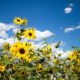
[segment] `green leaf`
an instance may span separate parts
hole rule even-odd
[[[21,40],[21,36],[24,34],[21,33],[17,33],[16,36],[18,40]]]
[[[1,62],[5,63],[6,64],[12,64],[12,62],[7,58],[2,58],[0,61]]]
[[[55,44],[55,48],[58,48],[61,42],[62,41],[58,41],[56,45]]]
[[[47,43],[47,42],[45,42],[40,45],[48,44]]]
[[[24,31],[24,29],[20,29],[21,33],[25,32]]]
[[[3,50],[4,49],[0,50],[0,52],[1,52],[5,51]]]

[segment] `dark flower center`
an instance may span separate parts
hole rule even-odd
[[[32,33],[29,33],[29,36],[32,36]]]
[[[49,70],[49,73],[53,73],[53,71],[51,70]]]
[[[21,73],[24,74],[24,72]]]
[[[19,21],[21,20],[17,19],[18,22],[21,22]]]
[[[20,50],[21,55],[22,54],[26,53],[25,52],[25,51],[22,47]]]
[[[42,70],[42,68],[39,69]]]

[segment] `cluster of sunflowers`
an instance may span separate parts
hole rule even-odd
[[[32,39],[33,41],[36,37],[35,33],[35,29],[32,27],[29,29],[23,29],[22,26],[28,27],[27,26],[28,19],[27,21],[27,19],[23,19],[23,20],[19,17],[18,17],[13,20],[16,25],[17,23],[18,29],[17,27],[17,32],[15,34],[14,40],[14,44],[12,45],[6,42],[3,46],[3,49],[0,50],[0,53],[2,53],[0,56],[0,80],[79,80],[80,78],[79,79],[80,75],[79,77],[80,69],[80,52],[76,49],[69,54],[69,57],[64,60],[59,58],[54,55],[54,57],[53,57],[52,56],[52,52],[53,54],[51,46],[46,42],[42,43],[43,46],[45,43],[45,46],[41,48],[36,48],[36,46],[33,46],[31,42]],[[23,40],[22,42],[23,38],[27,38],[28,39],[24,42]],[[58,48],[58,47],[60,43],[60,42],[54,47],[57,48]],[[17,37],[18,41],[16,43],[15,40]],[[54,64],[50,64],[52,63],[52,58],[53,58],[53,63]],[[59,57],[61,56],[59,53]]]

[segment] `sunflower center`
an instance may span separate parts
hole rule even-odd
[[[42,68],[39,69],[42,70]]]
[[[20,50],[21,55],[22,54],[26,53],[25,52],[25,51],[22,47]]]
[[[29,33],[29,36],[32,36],[32,33]]]
[[[24,72],[21,73],[24,74]]]
[[[19,21],[21,20],[17,19],[18,22],[21,22]]]

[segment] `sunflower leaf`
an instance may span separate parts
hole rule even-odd
[[[0,52],[3,52],[5,50],[1,49]]]

